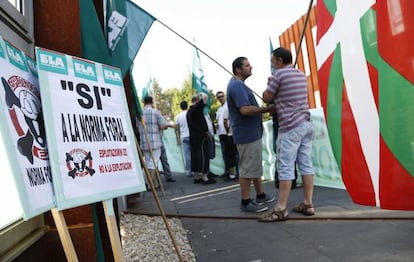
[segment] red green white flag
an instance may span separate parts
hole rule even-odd
[[[414,8],[414,0],[361,0],[356,2],[347,0],[317,0],[317,59],[321,98],[333,150],[346,188],[354,202],[359,204],[377,206],[388,209],[414,210],[414,134],[413,130],[414,118],[414,50],[411,43],[414,32],[414,18],[410,13]]]

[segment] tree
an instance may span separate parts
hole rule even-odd
[[[196,90],[192,89],[192,76],[190,72],[182,84],[181,88],[177,88],[167,89],[164,91],[154,77],[151,88],[154,100],[154,107],[157,108],[166,119],[168,121],[174,121],[176,116],[182,111],[179,104],[183,101],[187,101],[188,104],[191,105],[191,99],[194,94],[196,94]],[[220,105],[216,98],[212,90],[209,90],[209,94],[212,99],[210,114],[211,119],[215,119],[215,117],[217,110]]]

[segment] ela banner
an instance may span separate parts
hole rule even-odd
[[[46,131],[49,140],[50,159],[56,195],[56,206],[60,210],[92,203],[138,192],[143,192],[145,188],[142,171],[140,166],[124,90],[121,71],[116,68],[60,53],[36,47],[36,53],[38,73],[43,105]]]
[[[193,60],[192,81],[192,88],[196,90],[197,93],[205,93],[208,97],[205,108],[204,109],[204,113],[207,114],[210,110],[211,104],[212,102],[206,82],[198,50],[195,46],[194,48],[193,55]]]
[[[414,134],[413,130],[414,120],[414,73],[413,69],[414,51],[412,47],[412,38],[414,34],[414,19],[411,14],[414,7],[414,2],[409,0],[394,1],[366,0],[357,1],[339,0],[317,0],[318,29],[317,34],[317,56],[321,99],[325,112],[332,147],[346,188],[355,203],[376,206],[387,209],[414,210]]]
[[[49,210],[54,207],[52,179],[45,133],[36,67],[34,60],[27,56],[21,51],[0,36],[0,75],[1,81],[0,86],[0,138],[4,147],[1,153],[1,173],[3,178],[11,172],[14,178],[22,208],[23,218],[28,219]],[[14,186],[7,184],[7,190]],[[2,178],[1,183],[6,183]]]
[[[131,1],[127,0],[107,0],[106,13],[106,29],[108,48],[114,65],[120,68],[124,77],[126,73],[127,73],[135,57],[155,19],[154,17],[138,6]],[[89,44],[94,45],[94,41]]]

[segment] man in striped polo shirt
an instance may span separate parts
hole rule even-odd
[[[308,103],[307,84],[307,80],[305,74],[292,66],[292,55],[290,51],[284,48],[277,48],[272,53],[271,60],[272,66],[276,69],[272,76],[268,78],[268,84],[267,88],[263,93],[263,101],[267,103],[273,101],[276,107],[276,111],[279,124],[277,142],[277,156],[276,163],[279,174],[280,185],[277,202],[272,211],[259,218],[259,222],[285,221],[288,215],[287,205],[291,189],[292,180],[294,179],[294,168],[296,160],[302,178],[304,190],[304,200],[292,209],[295,212],[301,213],[308,216],[313,215],[315,211],[312,204],[313,194],[313,175],[314,173],[311,158],[312,147],[313,129],[310,119],[310,115]]]

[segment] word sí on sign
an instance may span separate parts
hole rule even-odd
[[[85,109],[92,109],[95,103],[98,110],[103,110],[102,104],[101,95],[104,96],[111,97],[111,89],[103,87],[93,86],[93,91],[86,83],[79,83],[74,86],[73,82],[69,81],[61,80],[61,84],[62,90],[73,92],[76,92],[81,98],[77,99],[78,104]],[[93,92],[93,96],[90,95],[90,92]]]

